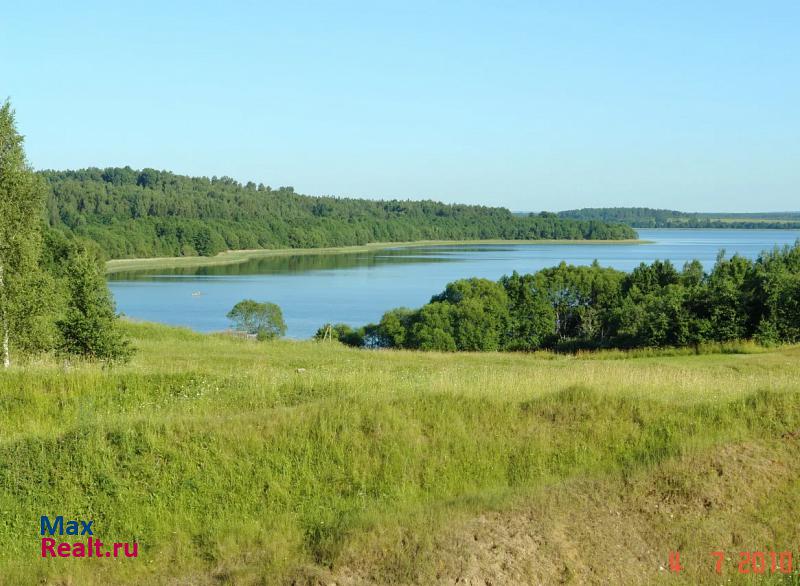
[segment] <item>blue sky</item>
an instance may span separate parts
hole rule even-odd
[[[591,206],[637,205],[703,211],[800,210],[800,2],[677,1],[641,2],[201,2],[11,2],[0,17],[0,97],[11,97],[32,165],[38,169],[123,165],[162,168],[193,175],[222,175],[274,185],[292,185],[302,193],[379,197],[424,198],[505,206],[519,211]]]

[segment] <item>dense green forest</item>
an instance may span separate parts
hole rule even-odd
[[[351,345],[449,351],[535,350],[540,349],[569,350],[602,348],[681,347],[754,338],[763,343],[800,342],[800,241],[794,246],[762,253],[755,262],[740,256],[725,258],[721,252],[713,269],[707,274],[698,260],[688,263],[679,271],[668,261],[656,261],[649,265],[644,263],[629,273],[593,264],[589,266],[560,265],[531,274],[506,276],[498,282],[478,278],[455,281],[419,310],[397,308],[386,313],[379,323],[354,330],[345,325],[323,326],[316,337],[328,335]]]
[[[432,201],[382,201],[298,195],[292,187],[273,188],[251,182],[244,185],[230,178],[189,177],[150,169],[139,171],[127,167],[70,171],[40,171],[48,185],[47,218],[51,227],[95,241],[109,258],[168,256],[212,255],[224,250],[267,248],[306,248],[357,245],[375,242],[476,239],[636,239],[636,234],[630,227],[593,220],[572,220],[545,213],[521,218],[502,208],[445,204]]]
[[[616,223],[623,223],[636,228],[727,228],[750,229],[800,229],[800,212],[729,213],[690,213],[671,210],[639,207],[612,207],[610,208],[587,208],[558,212],[559,217],[585,221],[593,220]]]

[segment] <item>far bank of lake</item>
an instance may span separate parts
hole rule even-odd
[[[244,298],[275,302],[282,307],[291,337],[305,338],[326,322],[342,322],[357,325],[377,321],[386,310],[399,306],[418,307],[453,280],[474,276],[496,279],[513,271],[531,272],[563,262],[588,265],[596,259],[603,265],[625,270],[656,259],[669,259],[678,267],[688,260],[699,259],[709,269],[721,249],[754,258],[763,250],[794,243],[800,236],[800,230],[639,229],[640,241],[490,241],[375,244],[337,249],[260,251],[237,251],[209,259],[199,258],[175,259],[122,260],[109,263],[109,284],[117,302],[118,310],[133,318],[184,326],[200,331],[224,330],[228,325],[225,315],[234,304]]]
[[[435,246],[482,245],[555,244],[574,244],[587,245],[610,244],[640,244],[649,242],[643,240],[507,240],[488,239],[484,240],[435,241],[429,240],[406,242],[381,242],[359,245],[324,248],[310,248],[252,249],[228,251],[212,256],[165,257],[147,258],[115,259],[106,262],[106,274],[124,272],[157,269],[172,269],[202,267],[238,264],[267,257],[346,254],[377,251],[395,248],[413,248]]]

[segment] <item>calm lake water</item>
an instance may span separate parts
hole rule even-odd
[[[331,255],[304,255],[254,259],[240,264],[226,266],[151,270],[116,273],[109,276],[109,284],[121,312],[133,318],[189,327],[199,331],[224,330],[229,324],[225,315],[236,302],[246,298],[277,303],[282,308],[290,337],[309,338],[322,324],[342,322],[357,325],[378,321],[386,310],[399,306],[420,307],[453,280],[474,276],[496,279],[515,270],[524,273],[555,265],[562,261],[574,264],[589,264],[596,259],[603,265],[625,270],[656,259],[669,259],[678,267],[688,260],[699,259],[708,270],[712,265],[720,249],[754,258],[763,250],[794,243],[800,236],[799,230],[642,230],[638,231],[641,239],[653,241],[645,244],[528,244],[423,246]]]

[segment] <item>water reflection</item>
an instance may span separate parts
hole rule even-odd
[[[139,269],[131,271],[119,271],[109,275],[109,281],[148,280],[161,280],[184,277],[212,277],[279,274],[348,269],[356,267],[369,268],[387,264],[408,264],[450,262],[461,260],[451,252],[459,249],[452,247],[410,247],[353,253],[305,254],[270,256],[252,258],[240,263],[206,266],[151,269]]]
[[[341,322],[357,325],[377,321],[386,310],[400,306],[417,307],[427,302],[449,282],[466,277],[498,278],[515,270],[524,273],[555,265],[562,261],[586,265],[597,259],[603,265],[625,270],[656,259],[669,259],[678,267],[688,260],[698,259],[709,269],[720,249],[754,258],[763,250],[794,243],[800,235],[800,231],[780,230],[640,230],[640,237],[653,242],[646,244],[600,243],[484,244],[404,247],[339,254],[300,254],[254,258],[238,264],[120,272],[109,275],[110,287],[121,311],[135,318],[185,326],[201,331],[222,330],[229,326],[225,314],[237,302],[245,298],[276,302],[283,310],[291,337],[308,337],[325,322]]]

